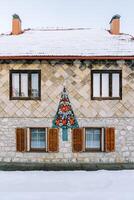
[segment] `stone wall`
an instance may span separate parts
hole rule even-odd
[[[90,152],[73,153],[72,150],[71,130],[69,130],[69,134],[68,141],[62,141],[61,130],[59,136],[60,143],[59,144],[59,153],[36,153],[28,152],[22,153],[16,152],[16,148],[15,129],[17,127],[47,127],[49,123],[51,127],[51,119],[49,120],[42,118],[39,119],[35,118],[28,118],[30,119],[25,118],[18,120],[18,118],[7,118],[5,119],[0,119],[0,161],[5,162],[45,162],[49,163],[56,162],[71,162],[78,163],[76,162],[91,163],[111,163],[115,162],[119,163],[126,162],[134,162],[134,118],[107,118],[93,119],[95,118],[89,119],[79,119],[79,124],[83,127],[107,127],[114,126],[116,130],[115,132],[116,142],[116,147],[115,152],[108,153],[102,152],[97,153],[93,152],[89,153]]]
[[[77,60],[73,61],[28,61],[22,60],[24,61],[1,61],[0,66],[0,161],[15,162],[89,162],[91,163],[96,162],[108,163],[106,162],[134,162],[134,86],[134,61],[81,61]],[[60,94],[63,89],[63,85],[66,86],[72,106],[80,127],[115,127],[116,131],[116,151],[111,153],[85,153],[87,152],[79,153],[72,153],[71,129],[69,132],[69,139],[67,142],[63,142],[61,138],[61,131],[60,134],[60,147],[58,153],[20,153],[16,152],[15,127],[51,127],[53,118],[56,112],[60,98]],[[31,100],[27,101],[21,100],[9,100],[9,69],[41,69],[41,101],[35,101]],[[123,81],[123,93],[122,100],[111,100],[99,101],[91,100],[91,69],[122,69]]]

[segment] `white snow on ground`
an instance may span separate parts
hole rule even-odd
[[[0,35],[0,56],[58,56],[114,56],[130,56],[134,55],[134,39],[132,36],[124,34],[120,35],[111,35],[107,30],[99,29],[86,29],[54,30],[47,30],[41,29],[43,30],[29,30],[19,35]]]
[[[0,172],[0,200],[134,200],[134,170],[130,171],[129,170],[119,171],[111,171],[99,170],[101,171],[89,172],[84,171],[64,172],[45,172],[41,171],[19,172]]]

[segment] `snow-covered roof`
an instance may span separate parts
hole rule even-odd
[[[134,40],[132,36],[126,34],[114,35],[110,34],[107,30],[101,30],[91,29],[85,28],[87,29],[46,29],[48,30],[42,29],[34,29],[28,30],[23,33],[19,35],[0,35],[0,56],[134,56]]]

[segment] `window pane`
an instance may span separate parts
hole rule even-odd
[[[38,73],[33,73],[35,74],[31,74],[32,88],[32,97],[39,97],[39,78]]]
[[[86,129],[86,148],[91,148],[91,149],[95,148],[96,150],[96,148],[100,149],[100,129]]]
[[[88,131],[86,134],[86,148],[92,148],[93,144],[93,132]]]
[[[109,74],[107,73],[103,73],[102,76],[102,97],[109,97]]]
[[[12,96],[15,97],[19,97],[19,74],[17,73],[13,73],[12,76]]]
[[[100,74],[98,73],[94,73],[93,76],[93,97],[100,97]]]
[[[31,148],[45,148],[46,146],[46,136],[45,129],[31,129]]]
[[[112,97],[119,97],[120,95],[120,91],[119,93],[120,89],[119,86],[120,88],[119,84],[120,86],[119,81],[120,81],[119,78],[119,74],[117,73],[113,73],[112,76]]]
[[[28,74],[24,73],[22,73],[21,76],[21,96],[24,97],[28,97]]]

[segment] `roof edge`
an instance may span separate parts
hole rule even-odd
[[[134,60],[134,55],[130,55],[132,56],[0,56],[0,60],[39,60],[37,59],[42,60]]]

